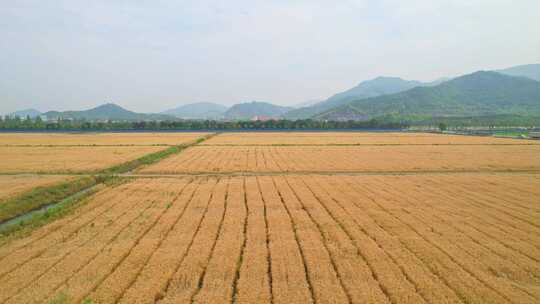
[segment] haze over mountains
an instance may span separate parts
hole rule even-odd
[[[294,108],[275,105],[267,102],[261,102],[254,101],[247,103],[242,103],[234,105],[224,113],[225,119],[234,120],[259,119],[278,118],[282,116],[286,113],[292,110]]]
[[[510,76],[494,72],[480,71],[444,82],[439,85],[430,87],[418,87],[398,93],[363,99],[355,100],[317,115],[316,118],[327,120],[365,120],[377,117],[394,115],[401,118],[412,119],[433,116],[439,117],[450,116],[477,116],[503,114],[528,115],[540,116],[540,82],[528,78]]]
[[[539,81],[540,81],[540,64],[530,64],[526,65],[523,65],[511,67],[506,69],[498,70],[496,72],[512,76],[521,76],[533,79]]]
[[[220,104],[207,102],[200,102],[198,103],[193,103],[180,106],[179,107],[162,112],[162,114],[171,115],[179,118],[186,119],[222,119],[228,107]]]
[[[291,111],[285,114],[284,117],[290,119],[304,119],[309,118],[317,114],[359,98],[367,98],[386,94],[390,94],[402,91],[421,85],[422,83],[418,81],[409,81],[396,77],[379,77],[372,80],[364,81],[352,88],[343,92],[334,95],[327,99],[316,104]]]
[[[17,117],[25,118],[27,117],[34,118],[41,115],[42,113],[39,111],[35,109],[23,109],[25,110],[21,110],[10,113],[6,116]]]
[[[427,83],[414,80],[405,80],[398,77],[380,77],[362,82],[350,89],[336,94],[323,101],[309,101],[299,108],[287,107],[259,101],[241,103],[228,107],[216,103],[204,102],[187,104],[156,114],[149,114],[132,112],[114,104],[105,104],[89,110],[79,111],[51,111],[44,113],[31,109],[15,112],[8,115],[21,117],[42,115],[48,119],[129,120],[213,119],[215,120],[286,119],[357,120],[364,120],[381,117],[408,121],[425,119],[429,117],[444,117],[502,115],[540,116],[540,64],[531,64],[495,71],[481,71],[451,79],[443,78]]]

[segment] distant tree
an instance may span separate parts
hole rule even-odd
[[[447,125],[445,123],[441,122],[438,127],[439,127],[439,131],[443,132],[447,130]]]

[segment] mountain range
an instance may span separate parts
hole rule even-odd
[[[404,80],[397,77],[379,77],[371,80],[361,82],[356,86],[343,92],[338,93],[325,100],[310,106],[297,109],[288,112],[283,116],[288,119],[306,119],[335,107],[345,104],[352,100],[377,96],[386,94],[390,94],[406,90],[421,85],[421,82],[412,80],[413,81]]]
[[[156,114],[137,113],[125,109],[115,104],[105,104],[92,109],[81,111],[50,111],[43,114],[33,108],[8,114],[8,116],[33,117],[41,115],[51,119],[59,118],[97,120],[127,120],[131,121],[144,120],[205,119],[245,120],[250,119],[303,119],[307,118],[327,120],[362,120],[375,118],[396,119],[410,121],[425,121],[434,117],[448,117],[494,115],[540,116],[540,64],[530,64],[493,71],[481,71],[454,78],[442,78],[432,82],[422,82],[414,80],[405,80],[398,77],[381,77],[361,82],[352,88],[336,94],[323,101],[310,101],[295,107],[286,107],[259,101],[236,104],[229,108],[216,103],[204,102],[188,104]]]
[[[449,116],[476,116],[502,114],[508,114],[540,116],[540,82],[524,77],[516,77],[488,71],[481,71],[455,78],[432,87],[417,87],[402,92],[374,97],[354,100],[348,103],[316,115],[314,118],[328,120],[365,120],[382,116],[393,116],[405,118],[411,120],[420,117],[438,116],[442,117]]]

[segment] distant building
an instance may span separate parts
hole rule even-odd
[[[529,132],[529,137],[532,138],[536,139],[540,139],[540,132],[531,132],[530,134]]]
[[[251,118],[251,121],[265,121],[272,120],[273,118],[268,116],[260,115],[256,115]]]

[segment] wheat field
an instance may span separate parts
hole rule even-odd
[[[292,133],[282,137],[306,138],[310,145],[277,146],[263,145],[277,140],[273,134],[251,134],[223,133],[126,176],[123,183],[103,187],[68,214],[26,234],[0,243],[0,303],[161,303],[464,303],[540,303],[540,189],[539,146],[530,140],[524,144],[505,139],[510,144],[406,144],[417,136],[422,141],[439,137],[431,134],[393,133],[344,133]],[[133,149],[142,154],[160,147],[85,147],[90,153],[71,158],[80,162],[92,157],[105,158],[99,149]],[[402,142],[396,145],[346,146],[327,146],[329,141],[352,143],[358,138]],[[50,155],[64,154],[68,147],[14,147],[18,149],[52,149]],[[14,175],[4,177],[7,187],[19,187]],[[236,138],[239,144],[224,144]],[[471,141],[468,137],[453,142]]]
[[[102,146],[96,147],[63,147],[59,146],[49,147],[5,147],[0,147],[0,157],[3,161],[0,164],[0,173],[86,173],[93,172],[144,156],[144,155],[165,149],[165,147],[155,146],[130,147],[114,146],[106,147]]]
[[[493,171],[540,170],[540,145],[506,145],[452,146],[430,145],[419,146],[409,145],[398,145],[396,146],[280,146],[265,147],[257,146],[196,146],[153,165],[142,169],[140,173],[167,173],[172,174],[186,172],[219,172],[223,173],[232,172],[304,172],[309,171],[340,172],[377,172],[442,171]]]
[[[201,132],[188,132],[182,133],[174,132],[124,132],[122,133],[114,132],[108,133],[0,133],[0,146],[134,146],[157,145],[177,145],[184,144],[210,134]]]
[[[205,141],[202,145],[230,145],[234,146],[251,145],[261,146],[268,145],[488,145],[538,145],[540,143],[527,140],[510,140],[503,138],[453,135],[429,133],[365,132],[241,132],[237,133],[225,133]]]
[[[440,175],[420,176],[342,176],[312,175],[188,178],[142,178],[98,194],[74,214],[36,231],[30,236],[0,248],[1,303],[48,303],[63,296],[74,304],[89,298],[98,303],[286,303],[537,303],[539,298],[540,221],[539,215],[540,177],[527,175],[505,176],[478,174]]]

